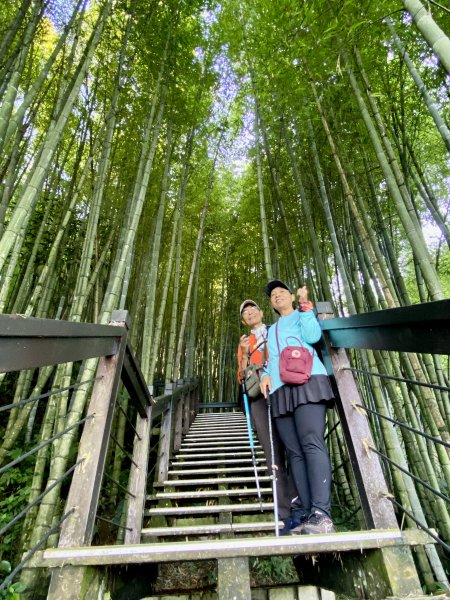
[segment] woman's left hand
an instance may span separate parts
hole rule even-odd
[[[301,287],[297,290],[297,295],[299,299],[299,302],[306,302],[308,299],[308,290],[306,285]]]

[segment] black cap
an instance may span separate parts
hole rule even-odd
[[[271,293],[275,288],[279,287],[287,290],[291,293],[293,293],[289,287],[283,282],[279,280],[272,280],[265,286],[264,290],[265,294],[270,297]]]

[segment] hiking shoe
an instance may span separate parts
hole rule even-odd
[[[301,532],[301,534],[307,535],[310,534],[326,534],[335,532],[333,521],[324,512],[316,511],[310,515],[308,519],[303,525]]]
[[[307,515],[303,515],[296,519],[291,519],[291,520],[293,524],[291,528],[290,529],[289,533],[293,535],[298,535],[302,533],[303,528],[305,525],[307,521],[308,517]]]
[[[279,529],[279,535],[281,536],[285,536],[290,534],[292,530],[293,529],[300,525],[300,521],[296,519],[292,518],[286,518],[288,519],[283,519],[284,525],[284,527],[280,528]]]

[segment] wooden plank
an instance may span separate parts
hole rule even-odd
[[[21,337],[1,338],[0,365],[0,372],[3,373],[46,366],[78,361],[103,356],[115,355],[120,345],[120,334],[116,338],[110,337],[101,338],[89,337],[63,338],[39,338]]]
[[[30,317],[25,317],[21,315],[10,315],[0,314],[0,337],[37,337],[42,339],[51,338],[75,338],[80,337],[84,338],[89,337],[97,338],[106,337],[116,338],[126,332],[124,324],[118,326],[124,331],[119,331],[115,324],[111,325],[72,322],[63,320],[45,319]]]
[[[237,556],[259,556],[313,554],[324,552],[344,552],[353,550],[360,552],[366,549],[428,544],[434,542],[426,533],[418,530],[408,530],[401,532],[398,529],[336,533],[324,535],[267,537],[177,542],[120,546],[75,547],[71,548],[53,548],[37,552],[30,565],[32,567],[58,567],[62,565],[117,565],[137,563],[164,562],[218,558],[225,558]]]
[[[391,502],[387,498],[388,490],[378,457],[369,450],[369,446],[374,444],[366,414],[356,409],[355,404],[361,404],[359,393],[352,373],[344,368],[351,366],[344,349],[337,350],[331,347],[327,332],[323,337],[324,344],[323,357],[329,373],[335,373],[330,378],[336,397],[336,404],[360,498],[361,504],[367,527],[376,529],[392,528],[398,526]],[[332,315],[318,315],[322,319],[326,319]]]
[[[133,451],[133,462],[131,464],[131,470],[128,491],[132,495],[128,497],[127,506],[127,516],[126,523],[127,529],[125,533],[125,544],[136,544],[140,542],[141,530],[143,521],[146,498],[147,472],[149,451],[151,436],[152,418],[151,413],[153,408],[149,405],[146,409],[146,419],[138,416],[136,429],[138,436],[135,436]]]

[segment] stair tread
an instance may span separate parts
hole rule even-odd
[[[189,450],[184,450],[182,455],[178,452],[175,456],[176,459],[181,459],[188,458],[191,456],[194,458],[211,457],[211,454],[207,453],[202,453],[202,450],[198,451],[193,449],[189,451],[193,454],[188,454]],[[238,456],[251,457],[251,452],[249,447],[248,447],[237,452],[235,449],[228,449],[221,454],[222,457],[233,456]],[[263,456],[264,454],[262,450],[256,450],[255,453],[256,456]]]
[[[203,452],[208,449],[211,452],[232,452],[238,450],[246,450],[250,452],[250,446],[236,446],[232,448],[225,446],[209,446],[204,444],[194,445],[189,446],[181,446],[179,452],[194,452],[195,450],[199,450]],[[256,445],[254,450],[262,450],[261,446]]]
[[[51,548],[36,552],[34,557],[26,567],[58,567],[62,565],[101,565],[200,560],[211,558],[229,558],[239,556],[258,556],[316,554],[320,552],[334,552],[355,550],[359,553],[364,549],[408,545],[418,545],[432,543],[432,539],[425,532],[418,530],[407,530],[403,532],[395,530],[382,530],[339,532],[325,535],[248,537],[220,540],[205,540],[185,542],[172,542],[145,544],[82,547],[74,548]]]
[[[225,446],[233,444],[237,444],[246,446],[250,448],[250,445],[248,441],[248,438],[245,440],[242,439],[236,440],[230,438],[229,440],[222,440],[219,442],[212,442],[212,444],[209,440],[201,441],[194,441],[192,442],[184,440],[181,447],[184,447],[182,448],[191,447],[207,446],[211,445],[211,447],[216,448],[220,442]],[[260,445],[256,441],[254,445],[255,446]]]
[[[147,516],[170,516],[182,514],[215,514],[223,512],[258,512],[262,510],[273,510],[274,506],[273,502],[264,502],[260,503],[256,501],[252,503],[208,505],[179,507],[160,507],[147,509],[143,512]]]
[[[183,499],[206,498],[211,498],[225,496],[233,496],[257,494],[257,488],[242,488],[244,489],[230,490],[215,490],[193,491],[191,492],[187,491],[179,492],[159,492],[155,495],[151,495],[147,496],[147,500],[172,499]],[[272,488],[260,488],[261,494],[272,494]]]
[[[182,470],[174,469],[169,471],[169,475],[181,475],[185,476],[190,475],[203,474],[226,473],[253,472],[255,467],[251,466],[234,467],[227,466],[221,467],[214,467],[209,469],[205,468],[193,469],[180,469]],[[259,472],[263,472],[267,470],[267,466],[256,466],[256,470]]]
[[[215,459],[209,460],[187,461],[179,461],[177,460],[172,462],[171,465],[172,467],[187,466],[208,465],[219,464],[243,464],[252,462],[252,458],[245,458],[243,457],[239,459]],[[259,462],[259,459],[256,460]]]
[[[255,477],[229,477],[227,478],[209,478],[199,479],[177,480],[166,480],[162,482],[154,483],[154,487],[175,487],[179,486],[202,485],[230,484],[250,482],[255,482]],[[272,477],[268,475],[263,475],[258,477],[259,481],[271,481]]]
[[[188,526],[161,527],[157,528],[146,528],[142,529],[142,537],[156,536],[157,537],[184,535],[203,535],[216,533],[233,532],[239,532],[262,531],[260,530],[270,531],[275,529],[275,525],[274,521],[261,521],[263,522],[241,523],[232,523],[208,525]],[[280,522],[278,526],[282,527],[284,523]]]

